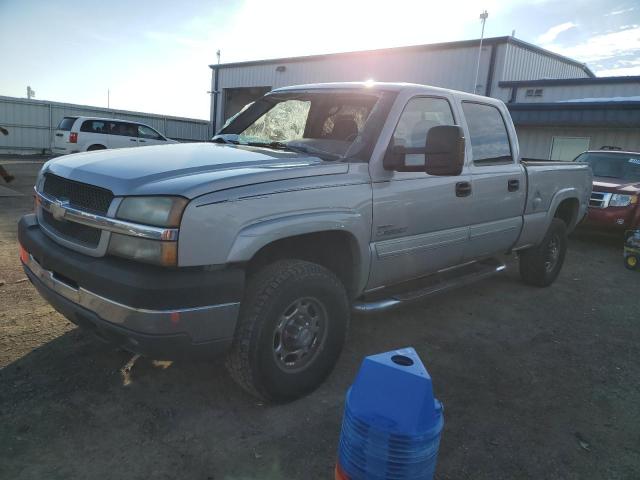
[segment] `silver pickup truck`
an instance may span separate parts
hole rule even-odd
[[[185,355],[226,355],[228,370],[241,386],[254,395],[273,400],[294,399],[316,388],[331,371],[344,344],[351,312],[378,312],[504,270],[501,254],[517,253],[523,282],[540,287],[551,285],[561,269],[567,246],[567,235],[586,213],[593,178],[587,164],[554,162],[522,163],[514,127],[504,104],[497,100],[439,88],[407,84],[336,83],[279,88],[246,107],[226,124],[211,143],[171,145],[73,154],[50,161],[43,166],[35,187],[36,212],[22,218],[18,229],[25,272],[44,298],[71,321],[128,350],[159,359]]]

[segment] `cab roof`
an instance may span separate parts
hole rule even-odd
[[[418,95],[421,94],[451,94],[467,100],[471,100],[480,101],[486,103],[502,103],[501,101],[494,98],[477,95],[466,92],[427,85],[399,82],[382,82],[369,81],[365,82],[335,82],[297,85],[282,87],[272,90],[269,94],[298,91],[321,90],[359,90],[397,92],[407,92]]]

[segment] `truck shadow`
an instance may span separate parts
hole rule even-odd
[[[0,437],[0,471],[12,478],[104,478],[112,456],[119,457],[116,478],[138,478],[153,465],[167,465],[167,471],[181,466],[170,475],[155,478],[181,478],[179,471],[189,472],[189,478],[281,478],[280,469],[295,448],[303,448],[298,439],[307,435],[302,444],[319,445],[313,437],[320,434],[328,452],[322,458],[331,458],[334,454],[340,429],[343,395],[354,373],[350,368],[342,368],[339,376],[333,376],[318,390],[308,397],[285,405],[268,405],[244,393],[231,379],[220,361],[182,361],[168,362],[139,358],[127,376],[120,371],[133,355],[104,344],[87,333],[74,329],[45,344],[0,370],[0,419],[4,432]],[[219,472],[237,472],[234,476],[219,477]]]

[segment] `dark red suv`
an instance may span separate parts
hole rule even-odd
[[[590,200],[588,214],[585,220],[585,225],[624,230],[640,228],[640,206],[639,202],[640,190],[640,152],[612,151],[600,150],[602,151],[587,151],[578,156],[574,161],[589,163],[593,172],[593,189]]]

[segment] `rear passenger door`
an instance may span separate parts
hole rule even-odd
[[[100,145],[109,148],[109,136],[111,128],[111,122],[107,120],[84,120],[80,127],[80,132],[78,136],[78,142],[82,144],[81,150],[85,150],[90,147],[96,145]]]
[[[111,144],[108,148],[121,148],[134,147],[138,146],[138,134],[137,125],[127,122],[114,121],[112,123],[111,134],[109,140]]]
[[[505,252],[513,246],[519,236],[523,221],[522,217],[526,196],[526,180],[524,171],[517,159],[517,139],[510,139],[503,112],[494,105],[465,101],[462,106],[468,130],[468,135],[472,152],[471,177],[472,187],[472,222],[470,228],[470,240],[465,256],[466,261]]]

